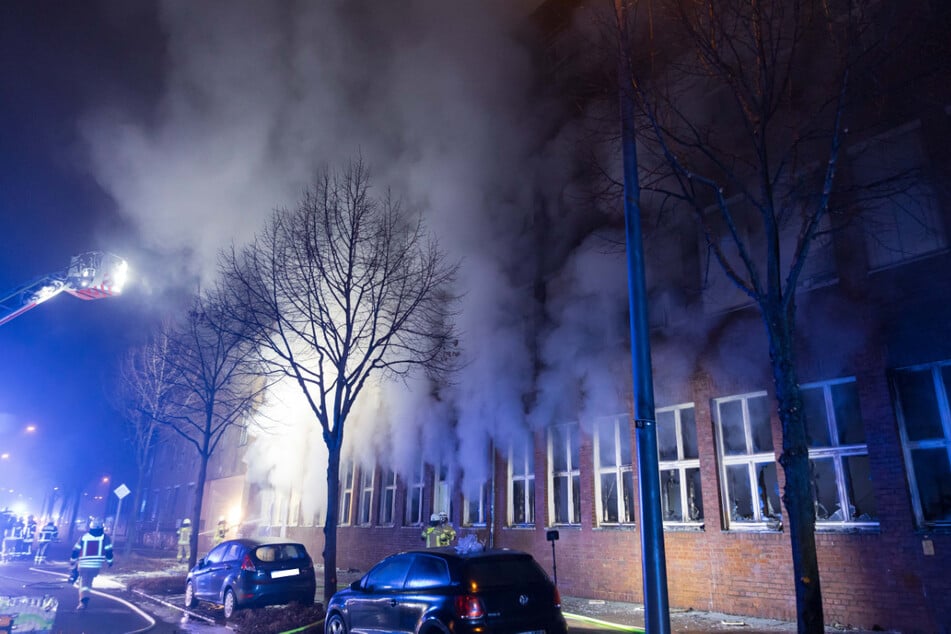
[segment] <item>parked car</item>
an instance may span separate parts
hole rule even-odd
[[[547,575],[529,553],[506,549],[458,553],[454,548],[436,548],[397,554],[382,560],[359,580],[334,594],[327,607],[324,634],[360,634],[366,632],[410,632],[416,634],[517,633],[564,634],[568,631],[561,610],[559,593]]]
[[[316,578],[312,559],[303,544],[276,540],[236,539],[223,542],[215,547],[191,569],[186,578],[185,605],[193,608],[199,600],[223,605],[225,618],[231,618],[236,609],[293,603],[312,604],[315,598]]]

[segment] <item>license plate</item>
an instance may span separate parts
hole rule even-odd
[[[287,570],[278,570],[271,573],[271,578],[280,578],[284,577],[295,576],[299,574],[299,569],[289,569]]]

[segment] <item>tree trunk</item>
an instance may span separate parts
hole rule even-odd
[[[822,603],[815,537],[815,513],[805,420],[795,361],[793,334],[794,330],[794,306],[786,310],[772,309],[766,310],[771,363],[779,415],[783,433],[783,449],[779,461],[784,470],[785,486],[782,498],[786,509],[788,526],[791,543],[797,611],[798,633],[820,634],[824,632]]]
[[[325,543],[322,555],[324,563],[324,600],[326,606],[330,599],[337,589],[336,562],[336,542],[339,505],[339,486],[340,444],[328,443],[327,491],[327,515],[324,529]]]
[[[197,548],[202,506],[203,502],[204,488],[207,477],[207,469],[209,457],[206,453],[201,455],[199,472],[196,489],[196,497],[194,506],[192,523],[193,529],[190,536],[188,569],[194,567],[197,561]]]

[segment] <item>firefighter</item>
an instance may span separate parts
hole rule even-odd
[[[58,529],[51,519],[39,530],[37,551],[34,560],[35,564],[43,564],[47,561],[46,553],[51,543],[58,538]]]
[[[216,546],[226,539],[228,530],[228,526],[224,517],[220,517],[217,523],[216,529],[213,538],[213,546]]]
[[[96,577],[104,564],[113,565],[113,547],[110,537],[104,533],[102,520],[98,518],[89,518],[89,530],[81,536],[74,546],[71,555],[70,564],[74,566],[70,580],[79,579],[79,602],[76,610],[83,610],[87,608],[94,578]]]
[[[425,529],[420,537],[426,542],[426,547],[428,548],[449,546],[456,535],[452,525],[449,523],[447,514],[443,512],[431,514],[430,522],[430,526]]]
[[[181,525],[177,532],[178,536],[178,561],[181,563],[187,562],[190,554],[190,545],[192,530],[190,518],[186,518],[182,520]]]
[[[27,557],[31,556],[33,553],[33,544],[37,535],[37,523],[34,516],[30,515],[27,520],[24,530],[22,549],[22,554]]]

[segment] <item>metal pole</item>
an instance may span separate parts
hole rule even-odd
[[[636,438],[641,525],[640,529],[645,612],[645,630],[650,634],[670,634],[670,626],[661,499],[654,399],[652,380],[645,269],[639,200],[639,187],[635,123],[634,80],[630,59],[625,0],[615,0],[618,23],[619,45],[619,87],[624,186],[624,202],[632,356],[633,404]]]

